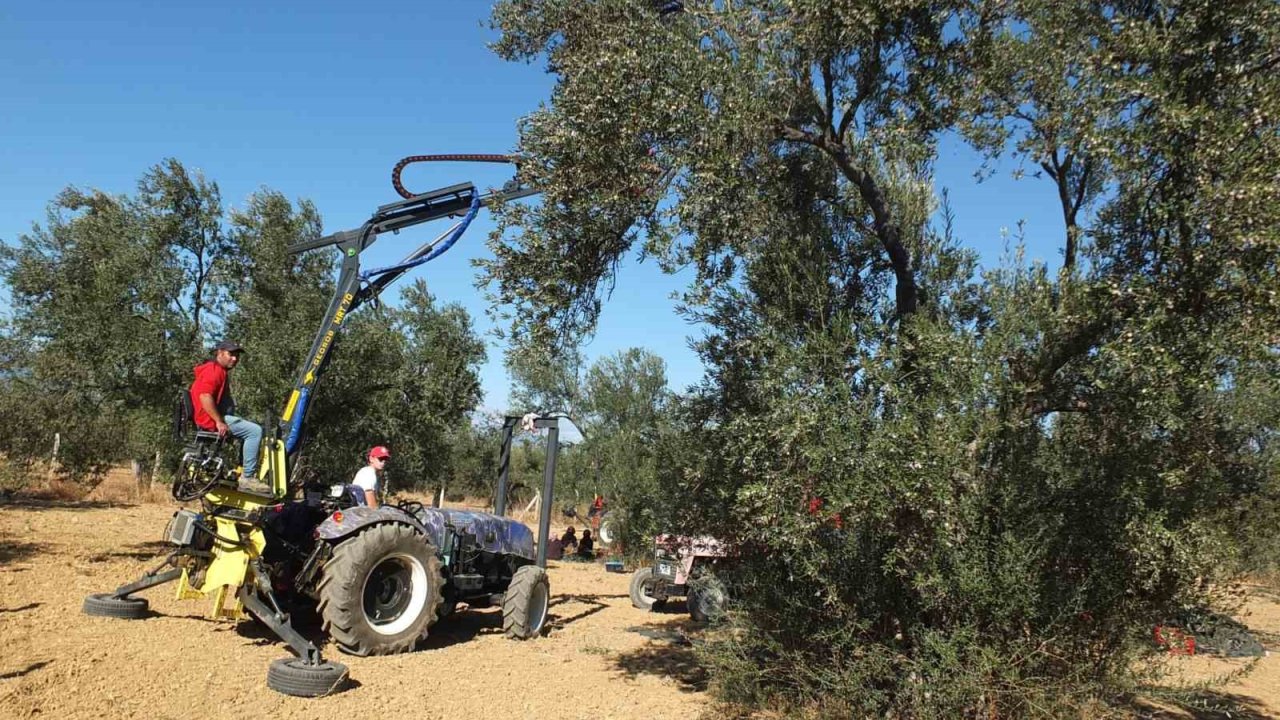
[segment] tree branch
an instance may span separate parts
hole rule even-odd
[[[832,60],[830,56],[823,58],[822,68],[825,102],[825,119],[824,130],[828,133],[835,133],[835,123],[834,74],[832,68]]]
[[[841,120],[836,136],[837,141],[843,142],[844,136],[862,105],[871,95],[883,70],[883,64],[881,54],[883,43],[883,30],[878,26],[873,35],[871,46],[869,52],[872,60],[867,61],[867,53],[861,54],[855,97]]]
[[[902,241],[900,228],[892,216],[885,194],[871,173],[855,165],[839,140],[823,138],[797,128],[784,126],[779,130],[783,139],[808,144],[821,149],[833,159],[843,176],[857,187],[861,198],[872,211],[874,230],[888,256],[895,275],[895,316],[903,320],[916,312],[918,305],[919,289],[914,276],[910,254]]]

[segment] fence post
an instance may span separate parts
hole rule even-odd
[[[522,521],[531,511],[535,506],[539,507],[539,511],[541,508],[541,491],[535,491],[534,496],[526,506],[524,510],[521,514]]]

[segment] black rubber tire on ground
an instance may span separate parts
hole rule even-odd
[[[631,602],[634,608],[648,611],[659,607],[661,602],[651,594],[652,588],[657,582],[654,577],[653,567],[643,567],[634,572],[630,581],[629,594]]]
[[[267,685],[272,689],[287,695],[307,698],[320,697],[341,691],[347,682],[348,670],[344,664],[328,661],[315,665],[307,665],[297,658],[290,657],[276,660],[270,664],[267,676]]]
[[[528,565],[520,568],[514,574],[503,599],[503,628],[507,637],[515,639],[526,640],[541,634],[544,630],[549,608],[549,581],[545,570],[535,565]]]
[[[727,594],[722,583],[714,577],[705,576],[690,582],[686,599],[686,606],[693,620],[702,623],[715,623],[724,617],[727,601]]]
[[[147,617],[149,613],[148,601],[143,598],[127,597],[117,597],[110,593],[98,593],[87,596],[84,600],[82,610],[86,615],[125,619],[139,619]]]
[[[343,652],[360,656],[396,654],[411,651],[438,617],[438,608],[442,601],[443,577],[435,549],[423,534],[407,524],[387,523],[368,527],[338,543],[323,570],[323,577],[318,587],[324,629]]]

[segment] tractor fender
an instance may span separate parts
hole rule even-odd
[[[421,532],[434,542],[438,542],[441,534],[426,526],[415,517],[396,507],[383,505],[375,508],[357,506],[341,510],[330,515],[317,528],[318,537],[329,542],[339,541],[371,525],[390,523],[399,523],[407,525]]]

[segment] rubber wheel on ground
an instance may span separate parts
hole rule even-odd
[[[86,615],[126,619],[139,619],[147,617],[149,613],[148,601],[144,598],[126,597],[117,597],[110,593],[99,593],[87,596],[83,603],[82,610]]]
[[[690,583],[686,600],[687,608],[693,620],[702,623],[714,623],[723,618],[727,601],[727,595],[721,582],[717,578],[705,576]]]
[[[513,576],[503,600],[503,628],[507,637],[522,640],[529,639],[543,633],[549,607],[549,581],[545,570],[535,565],[528,565],[519,568]]]
[[[343,652],[360,656],[395,654],[410,651],[436,620],[442,598],[443,576],[434,548],[423,534],[406,524],[388,523],[369,527],[338,543],[325,567],[318,589],[324,628]]]
[[[344,664],[328,661],[315,665],[308,665],[298,658],[284,658],[273,661],[270,665],[267,676],[267,685],[272,689],[287,695],[309,698],[325,696],[340,691],[348,676],[348,670]]]
[[[633,574],[630,582],[629,595],[633,607],[643,610],[652,610],[661,605],[662,601],[653,596],[652,591],[658,581],[654,576],[653,567],[646,567],[637,570]]]

